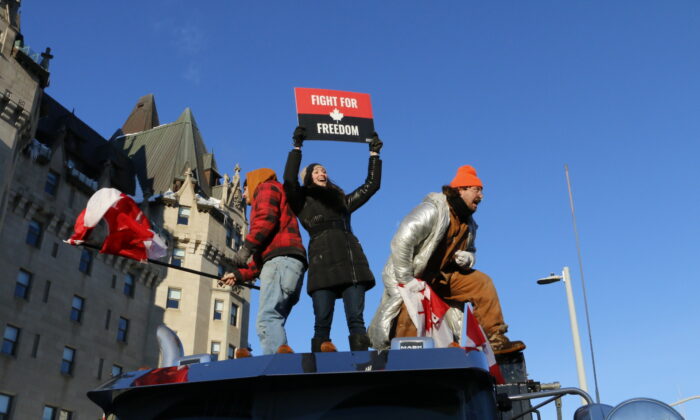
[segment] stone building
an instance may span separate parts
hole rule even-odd
[[[11,179],[17,163],[19,151],[32,139],[39,116],[39,105],[43,89],[49,84],[49,62],[52,57],[48,48],[41,55],[25,44],[23,36],[20,32],[20,17],[19,12],[20,0],[0,0],[0,76],[0,146],[0,226],[2,226]]]
[[[242,288],[219,287],[216,280],[187,272],[109,255],[62,243],[71,234],[74,221],[96,189],[109,186],[135,196],[156,230],[166,241],[170,250],[166,263],[219,276],[226,268],[225,261],[240,245],[247,226],[238,167],[232,177],[220,174],[213,154],[208,154],[190,109],[186,109],[176,122],[160,125],[152,94],[142,97],[121,129],[108,141],[45,93],[40,104],[41,118],[34,138],[17,153],[17,165],[9,186],[6,217],[0,231],[0,242],[5,250],[0,255],[0,328],[4,334],[0,355],[0,415],[9,414],[13,419],[45,417],[51,419],[98,418],[99,408],[87,399],[84,393],[121,372],[159,364],[159,350],[154,330],[163,322],[179,334],[186,354],[212,353],[221,358],[233,357],[237,347],[248,345],[248,318],[250,290]]]
[[[238,168],[232,178],[219,172],[214,156],[208,152],[189,108],[176,122],[160,125],[152,94],[141,98],[120,130],[108,141],[47,94],[49,50],[39,55],[26,46],[19,30],[19,0],[0,0],[0,245],[0,335],[0,419],[97,419],[102,415],[98,407],[86,398],[86,392],[122,372],[159,364],[159,350],[154,330],[164,322],[180,335],[186,354],[217,353],[219,358],[231,357],[239,346],[248,346],[249,289],[219,288],[216,280],[173,269],[104,254],[62,243],[71,234],[74,221],[96,189],[111,186],[136,197],[158,233],[166,239],[170,252],[167,263],[217,275],[226,269],[225,258],[237,249],[247,228]]]
[[[221,176],[213,155],[207,152],[199,130],[191,111],[187,108],[174,123],[160,125],[153,95],[146,95],[139,100],[127,120],[112,141],[116,147],[123,149],[133,162],[145,199],[149,204],[148,213],[152,221],[163,228],[169,238],[170,263],[198,271],[221,276],[225,269],[225,257],[233,254],[241,244],[247,225],[238,167],[232,179],[227,175]],[[155,309],[164,312],[165,324],[177,332],[182,342],[186,354],[212,353],[220,358],[233,358],[236,348],[248,345],[248,317],[250,290],[246,288],[219,287],[218,280],[197,276],[187,272],[169,269],[164,281],[157,287]]]
[[[41,101],[42,117],[32,141],[18,152],[16,169],[10,183],[4,221],[0,233],[3,251],[0,255],[0,327],[4,336],[0,353],[0,412],[14,419],[32,418],[69,419],[79,413],[81,418],[99,418],[99,410],[84,396],[87,391],[120,372],[158,364],[158,350],[154,327],[163,321],[163,313],[154,310],[156,288],[167,272],[162,268],[115,256],[99,254],[88,249],[63,244],[63,240],[70,236],[75,219],[85,206],[89,197],[101,186],[111,186],[126,191],[134,190],[133,169],[129,158],[45,93]]]

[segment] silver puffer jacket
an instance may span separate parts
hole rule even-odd
[[[379,350],[390,348],[390,330],[393,320],[398,315],[403,302],[398,290],[398,283],[407,283],[415,278],[420,278],[430,258],[450,226],[450,212],[446,197],[443,193],[431,193],[403,219],[391,242],[391,254],[382,273],[384,289],[380,305],[368,329],[368,334],[372,343],[372,347]],[[459,342],[462,328],[463,304],[453,304],[445,316],[445,321],[455,333],[455,341]],[[475,252],[474,244],[477,225],[471,218],[466,251]]]

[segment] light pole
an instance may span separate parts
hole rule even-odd
[[[541,285],[563,281],[565,285],[570,321],[578,374],[579,388],[587,392],[588,392],[587,384],[581,347],[579,331],[570,276],[569,267],[564,267],[561,276],[557,276],[553,274],[547,277],[537,280],[537,283]],[[583,400],[585,405],[585,400]]]

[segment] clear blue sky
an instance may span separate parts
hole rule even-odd
[[[265,166],[282,172],[296,122],[293,87],[313,87],[371,93],[376,127],[385,143],[382,190],[353,216],[353,225],[378,280],[388,255],[390,240],[401,218],[429,192],[450,181],[458,165],[473,164],[485,184],[485,199],[476,215],[479,225],[477,267],[495,279],[512,339],[525,340],[528,371],[533,380],[577,386],[576,369],[563,284],[537,286],[535,279],[571,266],[591,395],[594,391],[582,292],[564,170],[569,165],[578,220],[601,399],[612,406],[632,397],[651,397],[670,403],[699,393],[697,354],[700,343],[698,212],[700,205],[700,3],[693,1],[578,2],[368,1],[206,1],[26,1],[22,5],[22,29],[27,44],[36,50],[52,47],[51,86],[46,91],[107,138],[123,123],[139,96],[154,93],[161,122],[173,122],[187,106],[192,109],[207,146],[215,152],[220,170],[231,173],[236,162],[246,171]],[[304,148],[304,162],[324,162],[336,183],[350,190],[364,181],[368,151],[365,145],[309,141]],[[313,323],[310,298],[304,293],[288,324],[291,345],[298,351],[307,351]],[[342,305],[338,305],[332,338],[343,349],[348,349]],[[366,321],[371,320],[382,290],[381,283],[367,294]],[[679,406],[688,418],[700,418],[699,400]],[[567,414],[574,410],[579,398],[569,397],[564,401]],[[555,418],[553,409],[545,409],[544,418]],[[260,351],[254,332],[250,342]]]

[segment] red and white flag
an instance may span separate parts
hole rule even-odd
[[[466,344],[465,349],[482,351],[485,355],[489,365],[489,370],[491,374],[496,380],[497,384],[504,384],[505,382],[499,367],[496,361],[495,355],[483,329],[478,322],[472,311],[471,304],[466,304]]]
[[[454,334],[451,328],[444,322],[442,322],[449,307],[438,295],[434,293],[428,284],[419,279],[415,279],[405,284],[399,284],[399,292],[406,306],[409,316],[416,327],[418,336],[432,337],[436,347],[448,347],[454,340]]]
[[[128,196],[113,188],[102,188],[93,194],[89,200],[86,207],[80,214],[76,220],[73,235],[64,242],[74,245],[81,245],[89,234],[103,218],[108,226],[108,234],[99,253],[119,255],[124,257],[141,261],[160,258],[166,255],[167,248],[162,238],[153,232],[149,221],[135,202]]]

